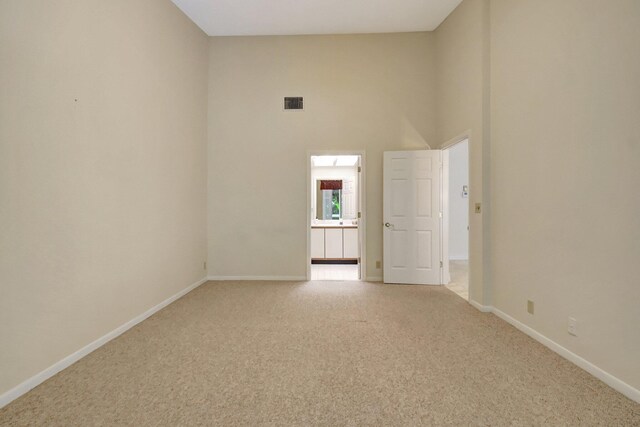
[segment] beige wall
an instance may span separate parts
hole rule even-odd
[[[469,156],[470,182],[469,205],[470,299],[482,305],[490,305],[489,276],[489,231],[488,174],[489,160],[487,155],[488,149],[488,107],[486,103],[488,91],[488,18],[489,2],[485,0],[466,0],[461,3],[435,31],[436,45],[436,93],[437,143],[434,148],[445,146],[454,139],[464,135],[469,136]],[[473,213],[475,203],[481,203],[483,212],[479,214]]]
[[[640,389],[640,200],[640,49],[640,3],[636,0],[563,0],[493,0],[491,4],[491,75],[492,297],[494,306],[634,387]],[[567,335],[567,323],[570,316],[578,320],[578,337]],[[535,301],[535,315],[526,314],[527,299]]]
[[[375,261],[382,259],[382,152],[386,150],[421,149],[435,142],[435,92],[434,41],[431,33],[407,33],[349,36],[247,37],[212,38],[210,43],[209,98],[209,274],[213,276],[279,276],[302,277],[306,276],[307,226],[307,150],[366,150],[367,277],[381,277],[382,271],[375,268]],[[283,96],[305,96],[305,112],[282,112]]]
[[[11,388],[202,278],[206,249],[206,134],[208,39],[170,1],[84,0],[0,0],[0,394]]]

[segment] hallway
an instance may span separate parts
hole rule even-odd
[[[446,285],[447,288],[466,300],[470,299],[468,291],[469,287],[469,267],[468,260],[450,260],[450,273],[451,279],[450,283]]]

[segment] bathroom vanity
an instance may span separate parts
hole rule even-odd
[[[358,240],[358,230],[357,225],[337,224],[319,224],[311,226],[311,256],[312,260],[357,260],[359,255]]]

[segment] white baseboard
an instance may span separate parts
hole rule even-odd
[[[640,403],[640,391],[581,357],[555,342],[528,326],[492,306],[491,311],[497,316],[509,323],[521,331],[581,368],[632,400]]]
[[[468,302],[474,307],[480,311],[485,313],[489,313],[492,312],[493,307],[489,306],[486,306],[482,305],[476,301],[469,299]]]
[[[209,276],[206,280],[213,281],[308,281],[306,276]],[[373,282],[381,282],[383,277],[373,276],[365,279],[362,281]]]
[[[153,307],[129,321],[110,332],[87,345],[44,370],[4,393],[0,397],[0,409],[11,402],[29,391],[82,358],[128,330],[146,319],[163,308],[185,295],[207,281],[203,278]]]
[[[209,276],[207,279],[211,281],[307,281],[306,276]]]

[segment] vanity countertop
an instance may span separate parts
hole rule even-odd
[[[359,225],[355,224],[312,224],[311,227],[312,229],[333,228],[350,228],[357,229]]]

